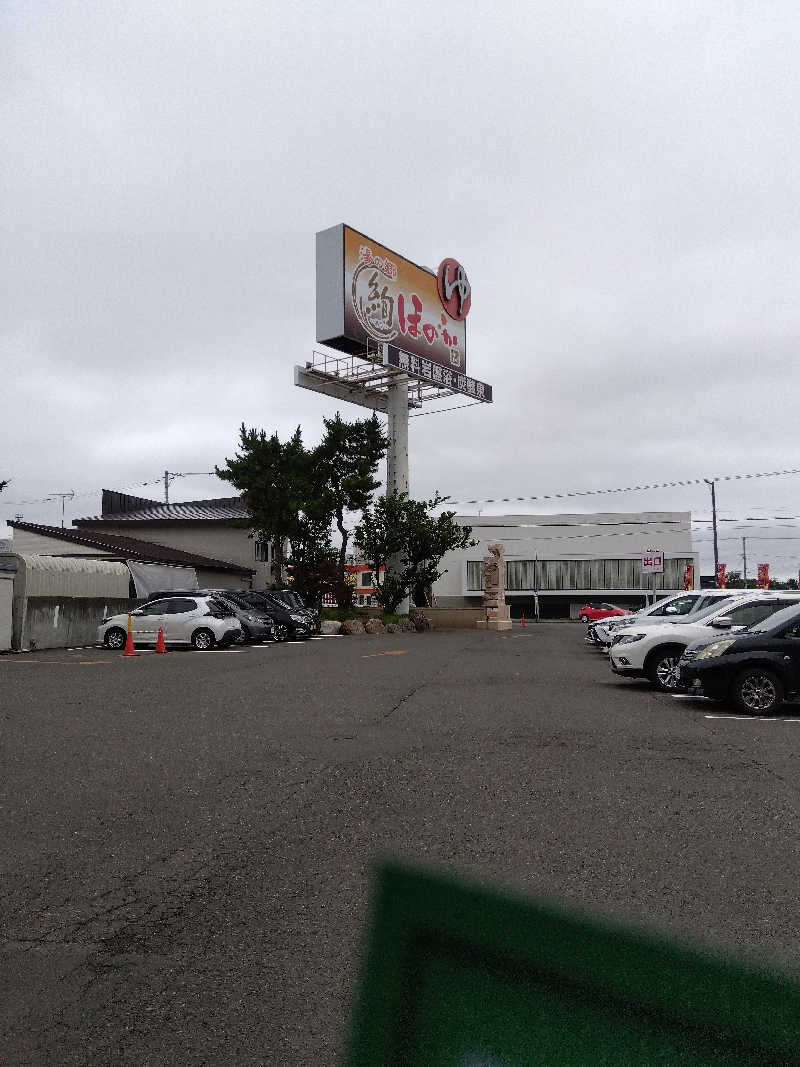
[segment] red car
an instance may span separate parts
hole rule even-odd
[[[630,610],[618,607],[609,603],[591,603],[583,606],[579,612],[579,616],[580,621],[585,623],[592,622],[605,618],[613,616],[621,616],[631,614]]]

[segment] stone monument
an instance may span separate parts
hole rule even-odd
[[[512,629],[509,606],[505,603],[505,573],[504,546],[498,543],[488,545],[490,555],[483,557],[483,580],[484,590],[483,601],[485,620],[478,621],[477,627],[495,630]]]

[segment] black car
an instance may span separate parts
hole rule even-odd
[[[289,611],[293,611],[305,615],[311,625],[312,633],[317,634],[321,631],[321,617],[320,612],[306,604],[296,590],[289,588],[267,590],[271,596],[286,606]]]
[[[736,635],[724,636],[696,648],[686,649],[679,662],[679,683],[686,691],[721,701],[729,699],[743,713],[771,714],[787,699],[800,695],[800,606],[792,604]]]
[[[237,590],[236,595],[239,599],[254,607],[267,613],[274,619],[275,623],[286,627],[288,639],[304,639],[313,635],[313,625],[305,614],[294,608],[290,608],[268,590],[261,591],[245,590]]]

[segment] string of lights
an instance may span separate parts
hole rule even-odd
[[[483,504],[503,504],[575,499],[588,497],[703,485],[711,481],[736,481],[800,475],[800,468],[792,469],[719,475],[711,479],[700,477],[621,487],[610,487],[593,489],[567,490],[563,492],[511,497],[491,498],[478,498],[463,500],[445,500],[439,506],[455,507]],[[56,497],[52,494],[44,497],[20,500],[3,499],[2,504],[10,506],[21,506],[52,502]],[[164,475],[155,478],[122,486],[123,490],[134,490],[164,484]],[[170,481],[177,477],[212,476],[215,472],[168,472]],[[102,492],[102,488],[75,490],[75,498],[86,498]],[[761,522],[768,521],[767,517],[761,518],[748,516],[744,519],[718,519],[718,522]],[[775,521],[800,518],[800,516],[772,516]],[[710,519],[695,519],[694,522],[712,522]]]
[[[718,475],[711,478],[702,477],[621,487],[563,491],[565,492],[526,496],[474,499],[455,501],[447,500],[447,506],[459,506],[481,504],[516,503],[534,501],[569,499],[600,495],[616,494],[701,485],[711,482],[732,481],[768,478],[800,474],[800,469],[785,469],[783,470]]]

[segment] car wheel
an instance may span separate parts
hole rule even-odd
[[[583,623],[588,623],[589,619],[588,615],[584,614],[583,614],[579,616],[579,620]]]
[[[669,646],[657,650],[650,659],[647,668],[647,676],[653,685],[665,692],[673,692],[677,690],[679,680],[678,663],[684,650],[682,646]]]
[[[288,628],[285,624],[275,623],[273,633],[273,639],[275,642],[282,643],[289,640],[289,633]]]
[[[104,645],[107,649],[116,650],[123,648],[125,646],[127,638],[127,632],[119,628],[115,627],[108,630],[104,637]]]
[[[775,711],[784,701],[784,688],[778,677],[770,671],[760,668],[752,668],[741,673],[735,678],[731,688],[731,700],[741,712],[749,713],[768,714]]]
[[[191,644],[193,649],[200,651],[207,651],[213,649],[216,643],[216,640],[213,633],[207,629],[199,629],[194,632],[191,637]]]

